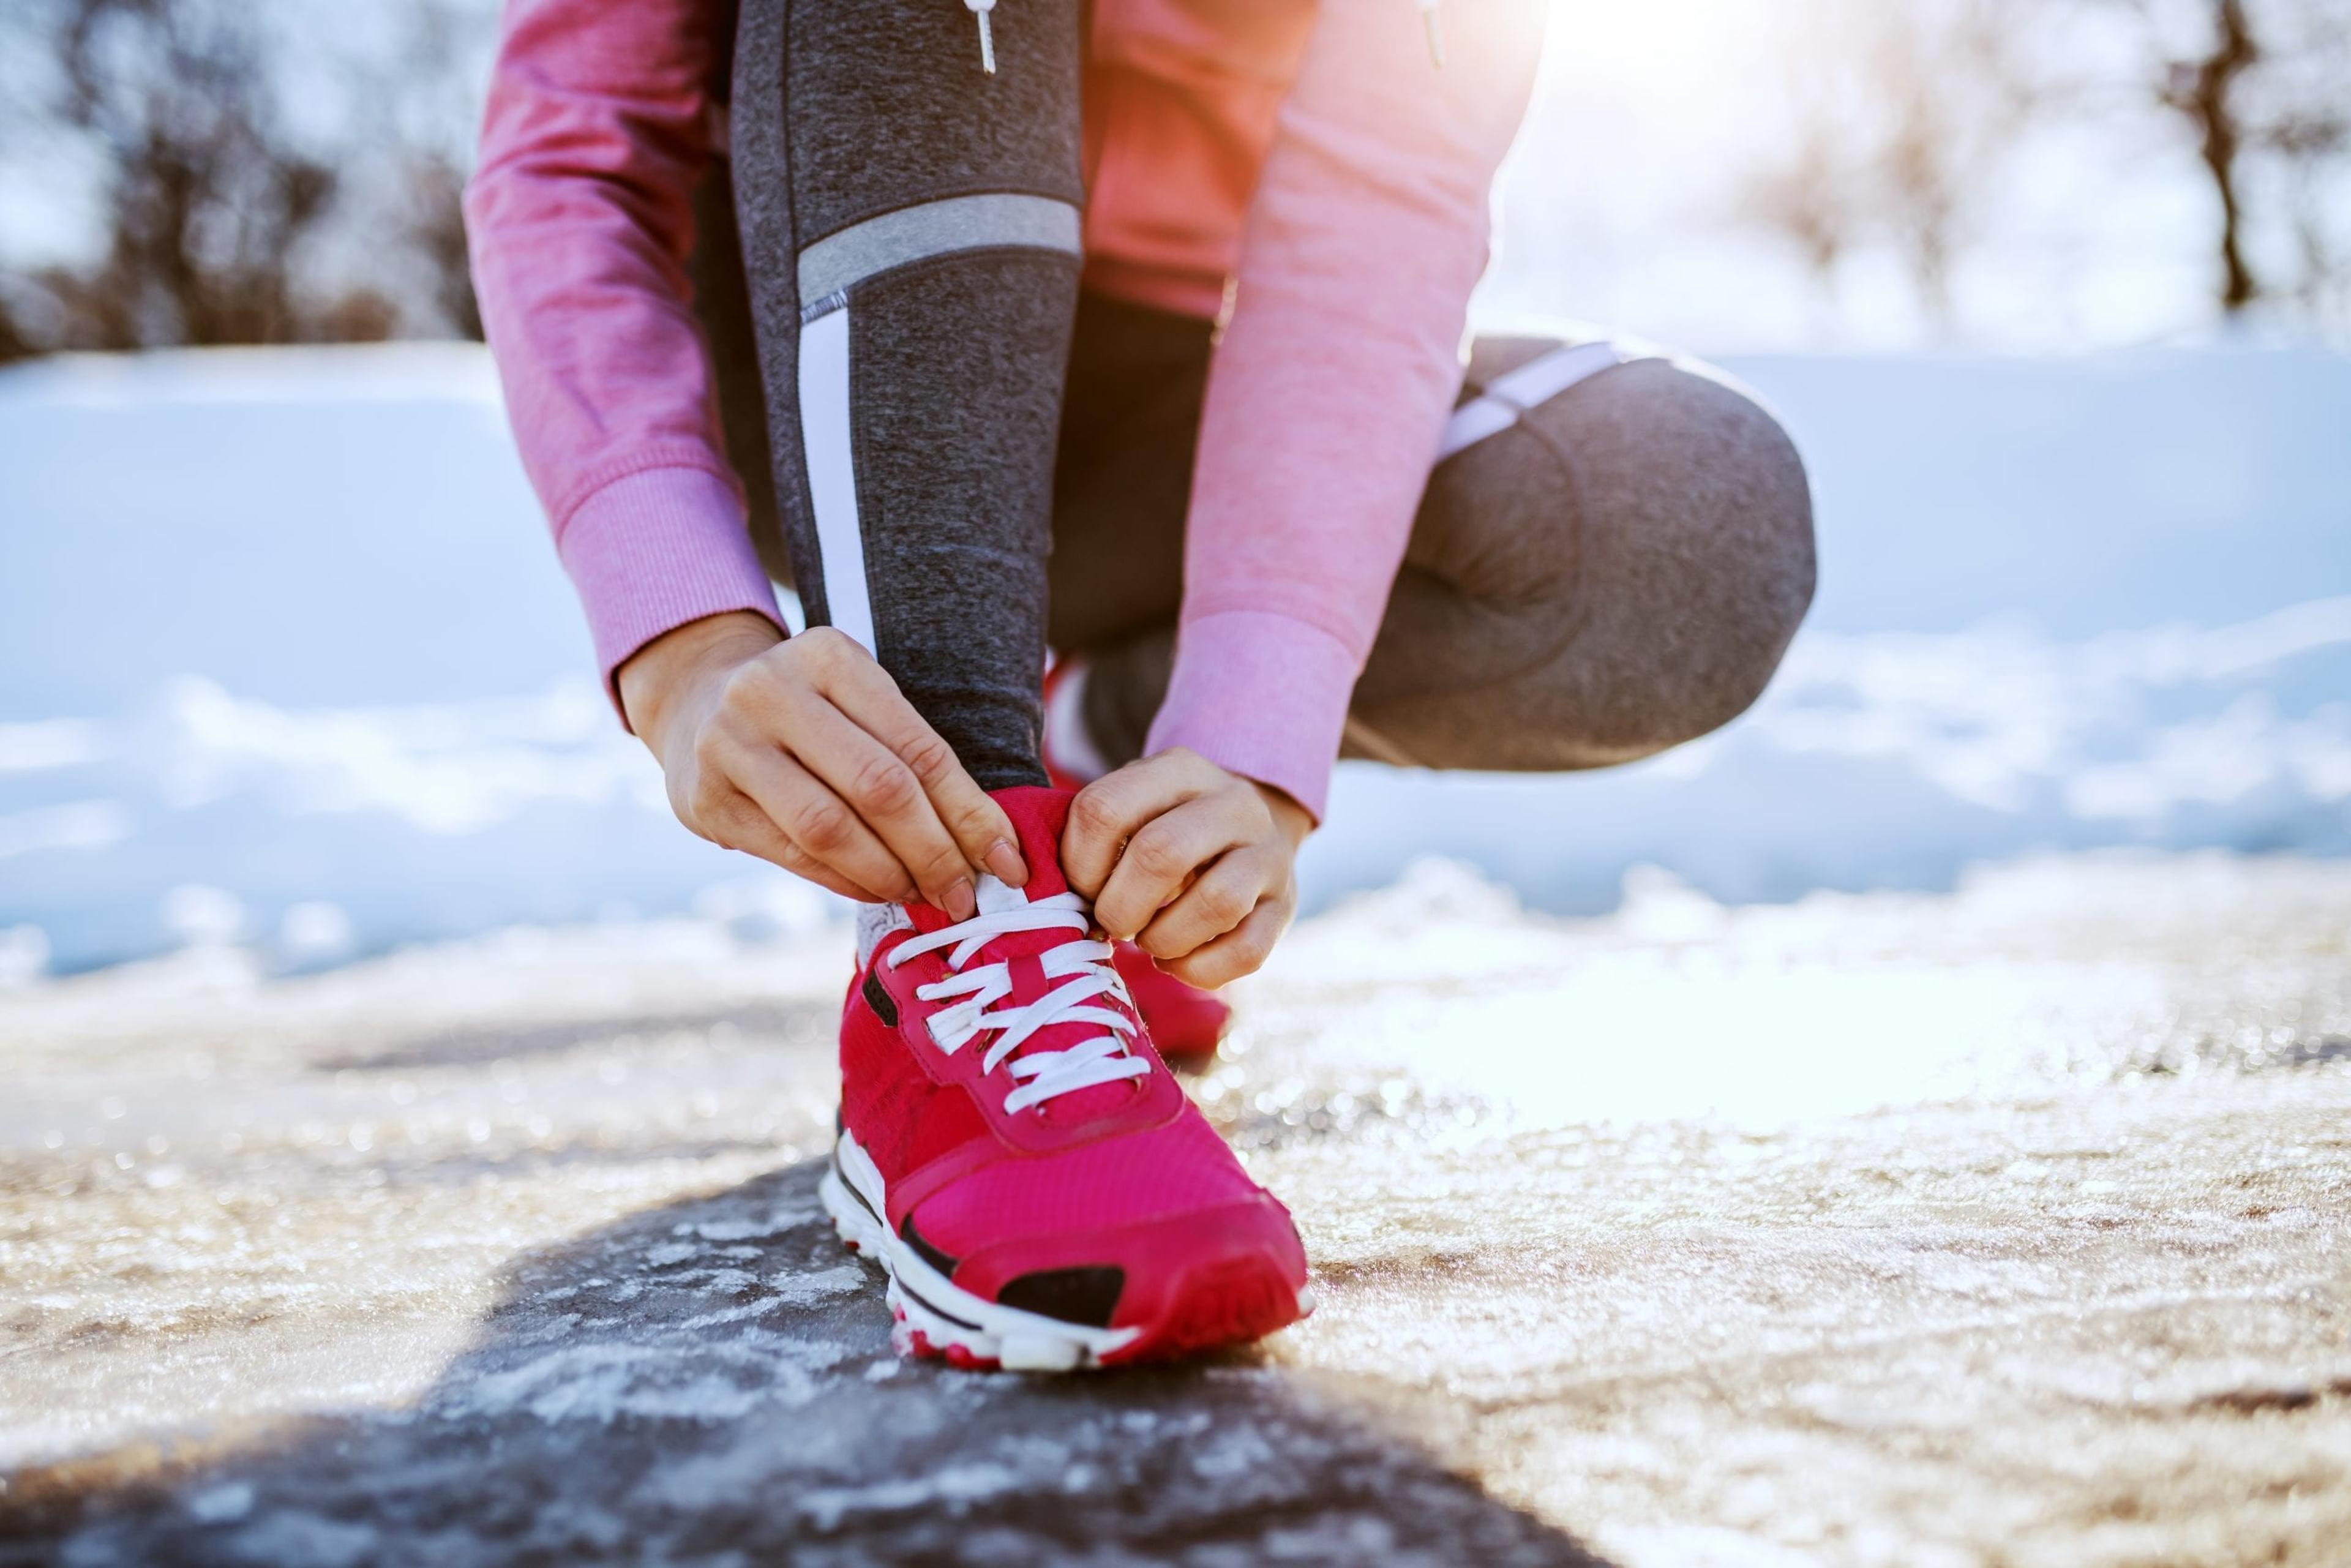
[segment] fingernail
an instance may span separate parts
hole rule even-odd
[[[1023,886],[1027,879],[1027,869],[1017,849],[1008,841],[999,839],[989,847],[983,858],[989,871],[1001,881],[1011,886]]]
[[[945,907],[954,919],[959,921],[970,919],[977,911],[973,883],[968,879],[958,879],[949,889],[946,894]]]

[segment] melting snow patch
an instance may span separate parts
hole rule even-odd
[[[1016,1488],[1020,1478],[1005,1467],[990,1463],[948,1466],[927,1477],[883,1482],[862,1488],[823,1490],[803,1496],[799,1506],[820,1530],[832,1531],[851,1513],[904,1511],[939,1503],[959,1508]]]
[[[246,1516],[252,1510],[255,1500],[255,1490],[250,1484],[239,1482],[212,1488],[193,1495],[187,1501],[188,1511],[196,1519],[206,1523],[232,1522]]]
[[[861,1264],[848,1263],[810,1273],[778,1273],[767,1281],[782,1303],[804,1305],[861,1291],[865,1285],[867,1277]]]
[[[682,1223],[673,1228],[673,1236],[695,1236],[705,1240],[716,1243],[741,1242],[766,1237],[774,1233],[776,1227],[770,1222],[746,1220],[728,1220],[696,1223]]]
[[[276,1513],[236,1532],[234,1557],[247,1562],[304,1564],[304,1568],[347,1568],[378,1557],[384,1544],[377,1531],[368,1526],[346,1523],[307,1512]]]
[[[681,1331],[699,1330],[754,1319],[784,1304],[771,1298],[701,1314],[684,1321],[677,1325]]]
[[[727,1295],[735,1295],[758,1283],[756,1277],[746,1270],[729,1268],[718,1268],[708,1270],[699,1287],[704,1293]]]
[[[606,1424],[622,1417],[722,1421],[738,1418],[766,1404],[804,1405],[816,1393],[812,1369],[839,1360],[841,1347],[767,1340],[674,1348],[609,1343],[577,1345],[539,1356],[512,1369],[484,1375],[446,1402],[444,1414],[497,1415],[520,1409],[548,1423],[582,1419]],[[741,1364],[740,1378],[705,1369],[714,1360]]]

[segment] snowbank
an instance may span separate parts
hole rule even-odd
[[[523,923],[622,920],[692,907],[786,926],[827,918],[821,898],[686,836],[670,821],[651,762],[615,726],[588,668],[585,640],[502,431],[494,381],[478,350],[414,346],[66,361],[0,374],[0,467],[10,473],[11,572],[0,580],[0,985],[190,945],[252,947],[270,967],[311,967],[392,946]],[[1824,572],[1819,609],[1771,692],[1745,721],[1676,755],[1607,774],[1556,779],[1426,776],[1349,768],[1305,865],[1310,901],[1387,882],[1416,853],[1466,858],[1541,907],[1610,908],[1630,867],[1656,863],[1717,900],[1787,900],[1812,889],[1947,887],[1969,863],[2110,844],[2340,855],[2351,846],[2351,361],[2314,352],[2137,353],[2070,362],[1961,360],[1759,360],[1732,366],[1781,407],[1809,455],[1820,497]]]

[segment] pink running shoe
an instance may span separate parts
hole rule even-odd
[[[846,999],[841,1037],[843,1101],[834,1158],[820,1191],[844,1239],[886,1270],[899,1351],[965,1366],[1054,1370],[1162,1358],[1252,1341],[1296,1321],[1309,1307],[1303,1249],[1285,1207],[1251,1180],[1160,1061],[1083,899],[1065,887],[1057,854],[1070,793],[1028,787],[996,794],[1016,826],[1032,881],[1019,891],[983,877],[976,916],[958,924],[928,904],[869,906],[860,923],[860,966]]]
[[[1155,961],[1132,942],[1116,943],[1113,961],[1154,1042],[1165,1060],[1178,1071],[1201,1072],[1211,1066],[1232,1018],[1231,1008],[1212,991],[1195,987],[1159,968]]]
[[[1193,986],[1158,968],[1152,957],[1130,941],[1117,943],[1113,961],[1161,1057],[1181,1071],[1203,1071],[1211,1064],[1232,1019],[1231,1008],[1211,991]],[[1055,787],[1074,792],[1107,768],[1085,737],[1078,699],[1084,664],[1058,658],[1046,672],[1043,687],[1046,714],[1042,752],[1044,765]]]

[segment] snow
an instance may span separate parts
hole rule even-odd
[[[0,988],[183,948],[277,974],[500,928],[693,915],[745,934],[812,931],[840,915],[831,901],[678,831],[648,758],[617,727],[590,670],[584,633],[502,428],[494,374],[478,349],[412,345],[60,360],[0,374],[0,463],[11,475],[12,571],[0,580]],[[1764,702],[1721,735],[1647,764],[1582,778],[1437,777],[1348,767],[1301,869],[1309,906],[1393,881],[1422,852],[1466,860],[1541,909],[1608,910],[1635,867],[1656,865],[1718,902],[1789,901],[1814,889],[1949,889],[1971,864],[2099,846],[2341,855],[2351,838],[2351,361],[2314,350],[2211,350],[2041,361],[1946,357],[1740,360],[1729,366],[1780,407],[1808,454],[1819,493],[1823,573],[1817,610]]]

